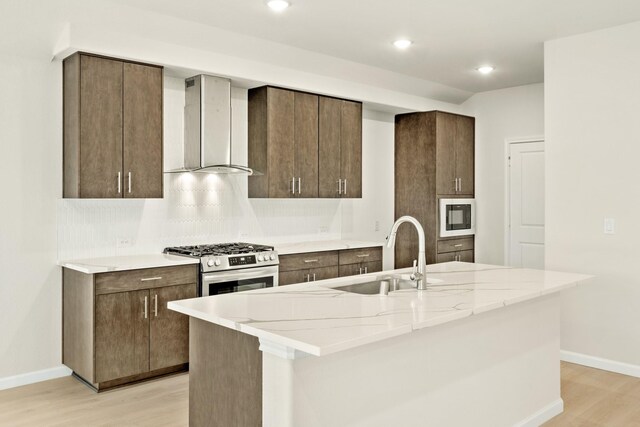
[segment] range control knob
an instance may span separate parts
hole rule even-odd
[[[261,255],[258,256],[258,261],[261,262],[265,260],[263,256]]]
[[[270,256],[270,260],[273,260],[271,261],[275,260],[276,256],[275,258],[275,254],[271,254]]]
[[[214,263],[216,267],[217,266],[220,266],[221,264],[221,263],[220,259],[215,259]]]
[[[213,267],[214,265],[214,261],[213,259],[209,259],[207,262],[207,264],[209,267]]]

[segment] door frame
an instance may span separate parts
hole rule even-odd
[[[509,265],[510,255],[510,241],[511,235],[510,212],[511,195],[510,194],[511,185],[510,178],[510,149],[513,144],[529,143],[540,142],[544,143],[545,139],[544,135],[537,136],[510,138],[505,138],[504,151],[504,190],[505,194],[504,217],[504,257],[503,262],[504,266]],[[546,148],[545,150],[545,166],[546,164]],[[546,197],[546,188],[545,190],[545,199]]]

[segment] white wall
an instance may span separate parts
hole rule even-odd
[[[506,263],[504,246],[506,217],[504,211],[506,201],[505,164],[506,158],[505,143],[506,139],[544,135],[544,84],[535,84],[475,94],[463,104],[464,113],[476,117],[475,162],[475,177],[477,212],[477,229],[475,245],[475,262],[501,265]]]
[[[362,199],[347,199],[342,201],[342,237],[348,239],[374,241],[383,243],[394,221],[394,115],[365,110],[363,114],[362,181]],[[384,269],[390,269],[394,268],[394,250],[385,247],[383,253]]]
[[[61,300],[60,271],[56,264],[56,200],[61,193],[62,171],[61,167],[62,151],[61,140],[62,124],[60,83],[62,78],[60,63],[51,63],[48,55],[24,56],[0,54],[0,156],[2,163],[0,170],[0,186],[2,193],[0,213],[0,379],[13,374],[58,366],[61,358]]]
[[[640,34],[640,22],[628,25],[552,41],[545,44],[545,106],[547,163],[546,172],[546,268],[594,274],[597,278],[564,295],[562,322],[562,349],[640,366],[640,279],[637,268],[640,251],[637,238],[640,234],[638,191],[638,160],[640,156]],[[616,235],[603,235],[604,217],[616,218]]]

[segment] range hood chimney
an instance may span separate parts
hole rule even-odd
[[[203,74],[192,77],[185,80],[184,140],[184,168],[170,171],[170,173],[189,172],[214,173],[227,173],[252,175],[262,174],[245,166],[236,165],[232,163],[231,143],[231,81],[227,79]]]

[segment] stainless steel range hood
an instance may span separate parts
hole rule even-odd
[[[194,172],[211,173],[227,173],[252,175],[262,174],[245,166],[232,164],[231,141],[231,81],[220,77],[205,75],[198,75],[185,80],[184,147],[184,168],[168,171],[168,173]]]

